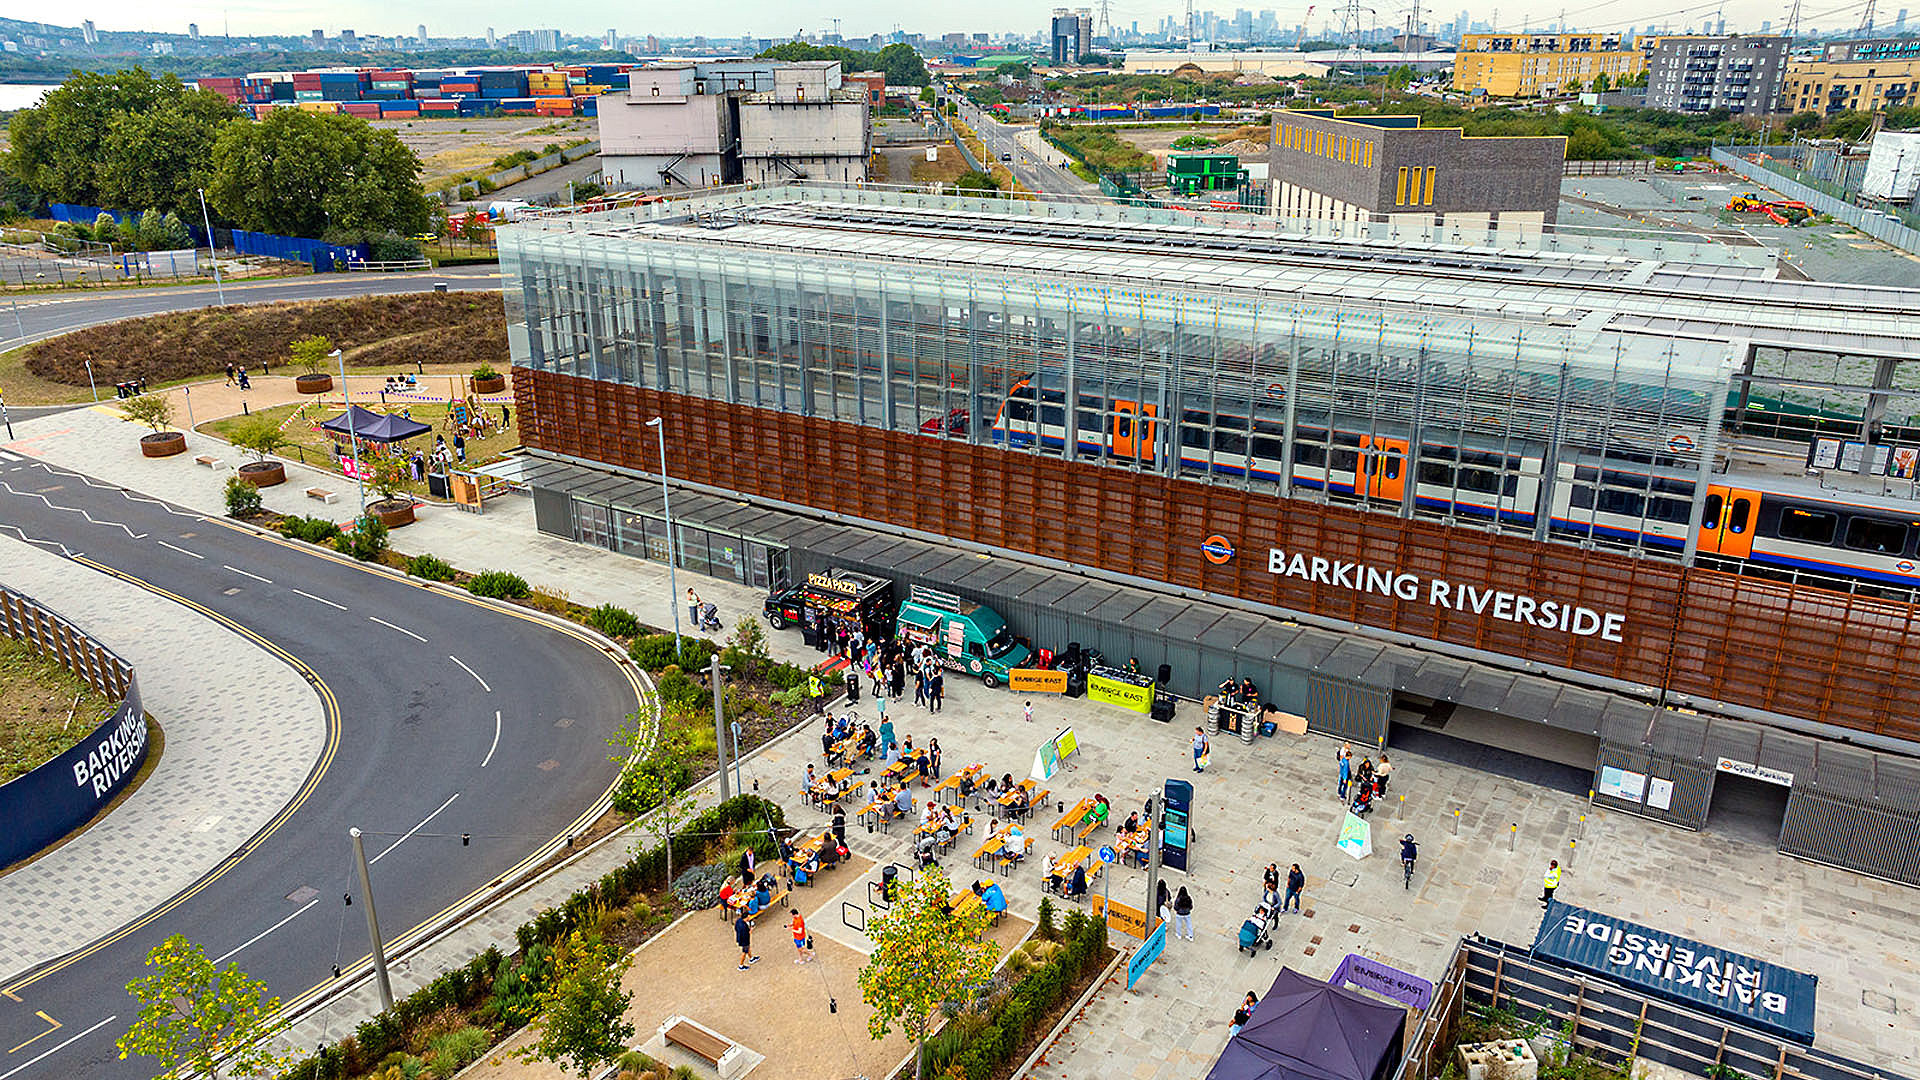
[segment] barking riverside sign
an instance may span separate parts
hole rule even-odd
[[[1422,602],[1435,607],[1474,614],[1585,637],[1597,636],[1606,641],[1621,642],[1626,618],[1623,613],[1603,612],[1553,599],[1541,599],[1525,594],[1456,583],[1438,577],[1423,579],[1415,574],[1297,552],[1289,553],[1278,547],[1269,550],[1267,568],[1271,574],[1359,592],[1369,592],[1407,602]]]

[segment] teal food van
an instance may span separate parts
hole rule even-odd
[[[896,637],[903,642],[929,645],[945,667],[977,676],[986,687],[997,687],[1006,681],[1009,670],[1025,665],[1032,652],[1016,639],[1002,617],[989,607],[935,590],[914,586],[900,607],[897,618]]]

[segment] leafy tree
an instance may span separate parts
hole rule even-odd
[[[1395,89],[1402,89],[1416,81],[1417,75],[1410,65],[1402,64],[1392,69],[1387,73],[1386,78],[1389,87]]]
[[[1599,72],[1594,79],[1591,88],[1593,92],[1600,93],[1608,91],[1611,87],[1611,80],[1609,74],[1605,72]]]
[[[227,479],[224,488],[224,499],[228,514],[234,517],[244,517],[261,509],[262,499],[259,488],[236,475],[230,475]]]
[[[303,371],[310,374],[320,373],[328,361],[335,347],[329,338],[324,335],[314,334],[295,339],[288,348],[293,362]]]
[[[622,768],[614,796],[616,808],[640,816],[641,831],[654,842],[665,845],[667,880],[673,880],[673,835],[695,813],[695,800],[682,794],[690,774],[691,751],[683,736],[661,736],[659,696],[653,695],[627,719],[607,742],[617,750],[609,759]],[[648,845],[636,838],[633,853],[638,854]]]
[[[175,212],[167,211],[162,220],[162,230],[163,242],[160,248],[168,250],[179,250],[195,246],[195,242],[189,229]]]
[[[1571,94],[1578,94],[1583,90],[1584,86],[1583,82],[1577,77],[1567,79],[1560,88],[1563,92]]]
[[[1014,61],[998,65],[995,71],[996,75],[1025,80],[1032,77],[1033,71],[1030,65],[1021,61]]]
[[[1819,128],[1822,122],[1819,114],[1811,111],[1802,111],[1794,114],[1786,119],[1783,126],[1790,132],[1803,132]]]
[[[151,428],[157,434],[171,430],[174,417],[174,410],[170,399],[161,394],[143,395],[129,400],[120,407],[126,421],[140,423]]]
[[[220,971],[206,956],[203,949],[175,933],[148,952],[146,966],[157,969],[153,975],[128,983],[127,992],[142,1004],[141,1014],[117,1043],[122,1061],[134,1054],[155,1058],[162,1072],[219,1078],[223,1068],[228,1076],[239,1077],[274,1074],[292,1062],[267,1044],[286,1026],[275,1018],[281,1001],[267,996],[265,984],[247,977],[234,963]]]
[[[883,1039],[898,1027],[916,1038],[915,1078],[922,1077],[925,1041],[934,1014],[944,1002],[961,999],[990,978],[1000,949],[981,935],[990,916],[983,905],[975,905],[965,914],[953,914],[948,907],[951,883],[937,865],[900,886],[902,891],[885,914],[875,916],[867,932],[875,948],[857,977],[863,999],[873,1010],[867,1025],[872,1039]]]
[[[874,68],[886,74],[888,85],[912,85],[925,86],[929,84],[930,77],[920,56],[913,47],[904,43],[886,45],[874,57]]]
[[[257,415],[244,420],[229,433],[228,440],[231,444],[253,455],[256,461],[264,462],[270,456],[289,444],[290,440],[279,424],[268,417]]]
[[[420,161],[391,131],[376,130],[360,117],[282,109],[257,122],[233,124],[223,130],[213,147],[208,197],[221,214],[242,228],[290,235],[317,237],[330,230],[416,234],[425,231],[431,219],[431,206],[419,183]]]
[[[625,1044],[637,1031],[623,1016],[634,995],[621,989],[620,980],[631,961],[616,949],[575,930],[554,954],[553,966],[545,987],[539,993],[538,1040],[518,1053],[526,1061],[546,1061],[570,1068],[586,1079],[598,1065],[612,1062],[626,1050]]]
[[[113,214],[103,210],[96,216],[92,229],[93,238],[101,242],[110,244],[121,242],[122,238],[120,232],[119,227]],[[131,232],[127,238],[131,240]]]
[[[155,205],[184,209],[182,194],[195,188],[218,129],[237,115],[231,104],[210,91],[188,90],[174,75],[155,76],[138,67],[111,74],[76,72],[35,106],[11,115],[7,171],[48,200],[120,207]]]

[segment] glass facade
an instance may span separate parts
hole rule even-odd
[[[1217,285],[1141,284],[1152,257],[1114,257],[1111,274],[1059,269],[1040,245],[979,244],[968,260],[914,250],[916,239],[945,239],[977,226],[973,215],[902,219],[887,207],[782,206],[779,220],[704,217],[692,199],[673,218],[659,208],[501,230],[512,359],[516,365],[781,411],[1216,484],[1360,506],[1375,512],[1458,520],[1537,537],[1682,554],[1707,486],[1731,367],[1727,343],[1592,329],[1545,309],[1471,316],[1422,302],[1334,303],[1273,286],[1231,255],[1230,236],[1181,253],[1185,259],[1223,258]],[[726,573],[734,554],[689,543],[685,565]]]

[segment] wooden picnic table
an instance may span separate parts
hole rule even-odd
[[[841,796],[841,786],[853,776],[853,769],[843,768],[828,773],[824,778],[817,779],[809,790],[809,797],[815,806],[824,806]],[[863,780],[847,787],[846,791],[849,795],[865,784]]]
[[[884,769],[880,775],[881,779],[892,785],[903,785],[909,783],[920,776],[919,770],[911,760],[903,758]]]
[[[1025,857],[1033,845],[1035,839],[1022,833],[1023,842],[1017,854],[1008,852],[1007,848],[1012,832],[1017,826],[1011,822],[1003,824],[992,833],[974,853],[973,860],[977,867],[984,868],[986,859],[998,857],[1012,862]]]
[[[1002,795],[996,800],[1007,812],[1011,816],[1017,813],[1024,816],[1030,814],[1033,808],[1043,804],[1050,793],[1050,789],[1037,789],[1034,781],[1029,778],[1016,785],[1015,789]],[[1016,809],[1014,802],[1015,791],[1023,791],[1027,793],[1028,801],[1024,809]]]
[[[827,760],[830,765],[842,765],[853,760],[858,753],[860,734],[856,732],[830,746],[827,753]]]
[[[972,779],[977,784],[978,779],[984,768],[983,764],[975,764],[955,773],[950,774],[933,787],[933,793],[936,800],[947,801],[946,794],[951,792],[951,801],[957,805],[962,802],[964,797],[959,794],[963,780]]]
[[[1056,821],[1052,827],[1052,832],[1056,840],[1063,842],[1091,811],[1096,804],[1094,798],[1086,797],[1072,807]]]
[[[1093,857],[1093,849],[1086,845],[1079,845],[1055,860],[1053,873],[1058,876],[1061,884],[1058,891],[1063,895],[1076,867],[1085,865],[1089,888],[1103,870],[1104,862]]]
[[[1143,865],[1147,860],[1147,843],[1153,834],[1151,819],[1142,819],[1140,828],[1132,833],[1122,832],[1117,833],[1113,844],[1123,865],[1134,859],[1138,859]]]

